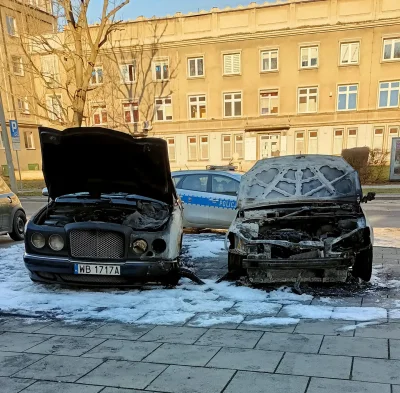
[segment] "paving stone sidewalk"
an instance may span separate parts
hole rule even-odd
[[[390,318],[392,308],[400,308],[398,290],[386,289],[371,293],[340,297],[340,306],[359,307],[382,307],[387,309],[387,316],[370,324],[348,320],[323,320],[301,319],[297,324],[260,326],[251,324],[254,316],[249,315],[241,323],[220,324],[210,328],[194,327],[198,314],[183,325],[169,326],[136,325],[95,322],[71,325],[61,321],[28,320],[7,316],[0,317],[0,393],[135,393],[141,392],[206,393],[338,393],[400,393],[400,319]],[[375,249],[375,268],[384,268],[387,281],[400,278],[400,249]],[[284,318],[278,307],[270,311],[269,317]],[[307,304],[320,305],[321,300],[317,296]]]

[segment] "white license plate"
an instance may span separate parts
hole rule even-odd
[[[74,274],[91,275],[108,275],[113,276],[120,275],[120,266],[105,265],[83,264],[75,264],[74,267]]]

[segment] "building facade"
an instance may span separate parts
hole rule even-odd
[[[111,127],[135,133],[147,128],[150,135],[167,139],[172,169],[203,168],[208,165],[224,165],[233,161],[243,170],[248,170],[258,159],[295,154],[341,154],[342,149],[365,146],[384,151],[390,148],[392,139],[400,134],[400,0],[290,0],[284,3],[251,4],[233,9],[216,9],[183,15],[179,13],[160,19],[139,19],[122,23],[99,59],[92,76],[93,91],[88,101],[86,125]],[[57,116],[60,104],[67,105],[61,89],[55,101],[54,92],[48,92],[50,125],[60,126]],[[62,68],[53,65],[53,74]]]

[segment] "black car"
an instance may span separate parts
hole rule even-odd
[[[9,188],[2,178],[0,176],[0,235],[8,234],[14,241],[20,241],[24,239],[24,229],[26,221],[26,214],[18,198]]]
[[[166,141],[156,138],[135,138],[128,134],[103,128],[73,128],[62,131],[39,127],[41,146],[43,171],[48,191],[49,203],[31,218],[26,228],[24,261],[33,281],[91,285],[126,285],[155,281],[173,285],[179,280],[179,257],[182,240],[182,205],[176,193],[171,176]]]

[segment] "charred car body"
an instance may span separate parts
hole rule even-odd
[[[175,285],[179,278],[179,257],[182,239],[182,208],[171,178],[166,141],[155,138],[134,138],[128,134],[103,128],[73,128],[62,131],[39,127],[43,164],[43,171],[49,195],[49,203],[30,219],[26,227],[24,261],[33,281],[92,285],[107,284],[128,285],[143,281],[159,281]]]
[[[374,195],[363,198],[358,173],[345,161],[339,157],[317,155],[291,156],[261,160],[248,172],[242,178],[238,196],[238,213],[229,230],[229,272],[246,273],[252,283],[289,282],[341,282],[346,281],[349,271],[356,277],[369,281],[372,273],[373,241],[373,234],[360,205],[361,201],[372,200]]]

